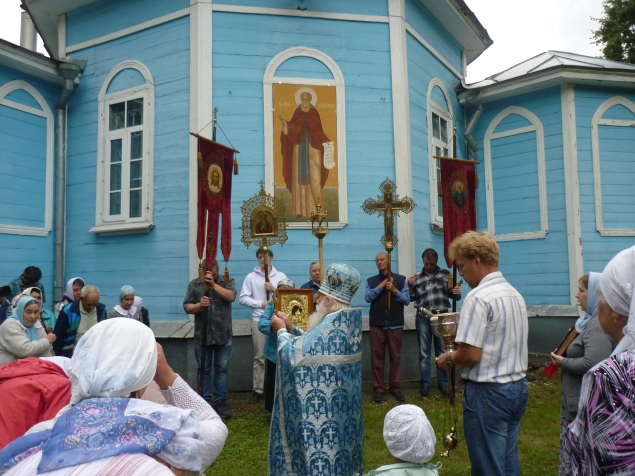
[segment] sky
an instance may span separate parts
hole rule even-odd
[[[592,56],[601,56],[600,48],[591,42],[592,31],[598,27],[598,23],[590,19],[600,17],[602,13],[602,0],[464,0],[488,32],[494,43],[468,67],[466,83],[474,83],[548,50],[558,50]],[[20,0],[2,0],[2,15],[0,15],[0,38],[18,44],[20,25]],[[38,44],[38,51],[46,54],[40,38]]]

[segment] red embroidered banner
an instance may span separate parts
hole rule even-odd
[[[234,150],[211,140],[196,135],[198,142],[198,210],[197,233],[197,248],[199,259],[202,259],[206,248],[206,256],[207,266],[210,268],[216,258],[219,227],[219,215],[222,215],[221,251],[225,261],[229,261],[231,250],[231,192]],[[207,218],[207,236],[205,232],[206,220]]]
[[[475,196],[476,182],[474,164],[463,160],[453,160],[441,159],[441,172],[444,236],[444,253],[447,265],[451,267],[453,263],[448,254],[449,245],[456,238],[470,230],[476,230]]]

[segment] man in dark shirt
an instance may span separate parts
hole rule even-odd
[[[10,301],[16,296],[23,292],[27,288],[32,287],[36,287],[41,290],[42,298],[42,302],[45,303],[46,301],[44,288],[40,280],[42,277],[42,272],[38,267],[32,266],[28,266],[19,277],[6,283],[10,290],[10,295],[6,297]]]
[[[183,304],[186,314],[195,314],[195,355],[198,363],[197,382],[200,382],[201,362],[201,350],[203,343],[203,324],[209,308],[206,345],[206,360],[204,372],[204,387],[202,396],[206,401],[210,401],[211,395],[210,389],[212,360],[214,364],[214,379],[213,388],[214,396],[213,407],[221,417],[227,418],[231,417],[231,412],[226,403],[228,393],[227,389],[228,367],[231,352],[232,338],[232,327],[231,306],[236,297],[235,280],[230,278],[229,283],[225,284],[224,279],[218,275],[218,262],[214,261],[212,268],[206,271],[204,281],[210,285],[209,296],[205,296],[204,283],[197,278],[189,283]]]
[[[390,391],[399,402],[405,401],[405,395],[401,392],[400,377],[400,355],[402,343],[404,322],[404,306],[409,304],[410,300],[406,277],[395,273],[388,279],[388,258],[386,253],[379,253],[376,257],[376,264],[379,274],[366,280],[365,301],[371,304],[369,314],[372,372],[374,393],[372,398],[377,402],[382,402],[385,393],[384,376],[384,367],[386,347],[388,348],[390,367],[389,377]],[[387,309],[387,294],[391,292],[391,310]]]
[[[302,284],[300,288],[303,289],[312,289],[314,294],[314,312],[317,308],[317,294],[319,290],[321,284],[320,273],[320,264],[315,261],[310,264],[309,274],[310,280],[306,283]]]
[[[416,327],[419,349],[420,385],[420,394],[425,397],[429,395],[429,388],[431,384],[431,344],[434,340],[435,355],[438,356],[444,352],[444,346],[442,338],[433,335],[429,317],[417,309],[424,308],[433,311],[447,312],[450,307],[450,299],[458,301],[461,297],[460,287],[456,286],[448,290],[449,271],[438,266],[438,254],[434,249],[428,248],[423,252],[422,257],[424,265],[423,269],[415,275],[408,278],[408,284],[410,291],[410,298],[414,303],[417,310],[416,321]],[[442,393],[447,396],[448,388],[448,376],[445,370],[437,368],[437,384]]]

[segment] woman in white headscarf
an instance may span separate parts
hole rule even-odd
[[[142,322],[143,318],[140,307],[135,306],[134,302],[135,300],[135,292],[133,287],[129,285],[125,285],[121,288],[119,298],[120,300],[120,304],[116,306],[108,313],[107,318],[108,319],[120,317],[130,318]]]
[[[132,319],[114,319],[101,322],[89,330],[77,344],[68,369],[72,385],[70,404],[59,412],[55,419],[35,425],[29,432],[0,451],[0,472],[5,476],[31,476],[53,472],[54,476],[70,475],[77,476],[116,473],[123,476],[202,474],[219,454],[227,436],[227,429],[218,416],[169,366],[150,329]],[[162,405],[138,399],[153,379],[169,405]]]
[[[388,450],[394,459],[394,464],[385,465],[369,472],[366,476],[380,475],[385,476],[438,476],[438,466],[429,463],[435,453],[434,449],[436,442],[435,433],[423,410],[419,406],[404,404],[395,407],[387,413],[384,422],[383,436]]]
[[[67,305],[71,303],[80,299],[81,295],[81,291],[85,284],[82,278],[78,277],[75,277],[68,280],[66,286],[64,295],[61,301],[54,306],[54,314],[56,319],[63,308]]]
[[[573,475],[635,474],[635,363],[635,303],[633,299],[633,290],[635,286],[635,246],[617,254],[608,264],[601,276],[598,294],[598,317],[603,330],[618,344],[611,356],[587,372],[583,380],[577,417],[569,427],[569,440]]]

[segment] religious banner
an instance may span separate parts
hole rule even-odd
[[[333,221],[339,221],[339,192],[340,182],[338,166],[337,129],[337,86],[297,84],[273,84],[273,103],[274,125],[273,129],[275,196],[285,203],[287,223],[306,223],[317,209],[319,203],[329,214]]]
[[[198,203],[197,226],[197,248],[199,259],[203,259],[205,252],[207,265],[210,268],[216,258],[219,232],[219,215],[222,215],[221,251],[225,261],[229,261],[231,250],[231,189],[235,150],[206,138],[193,134],[197,137],[198,143]]]
[[[469,230],[476,230],[476,218],[475,201],[476,179],[474,162],[458,159],[451,159],[439,157],[441,164],[441,172],[444,236],[444,254],[448,267],[452,267],[453,262],[448,255],[448,249],[451,242]]]

